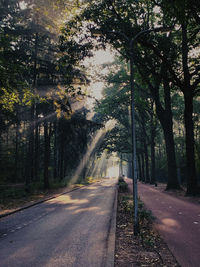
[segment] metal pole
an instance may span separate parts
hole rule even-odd
[[[134,42],[137,38],[143,34],[146,34],[152,32],[166,31],[171,30],[171,28],[159,27],[161,28],[143,30],[136,34],[131,40],[129,39],[130,44],[129,42],[130,63],[130,76],[131,96],[131,114],[132,134],[132,164],[133,184],[133,189],[134,209],[134,235],[137,236],[139,231],[138,208],[138,196],[137,175],[137,167],[136,146],[136,137],[135,116],[135,98],[134,77],[134,67],[133,52],[133,48]],[[126,37],[126,41],[129,38],[124,34],[122,35]]]
[[[133,43],[134,39],[133,38],[130,42],[130,76],[131,96],[131,114],[132,134],[132,164],[133,184],[133,189],[134,209],[134,234],[136,237],[139,231],[138,214],[138,201],[137,182],[137,171],[136,152],[136,137],[135,118],[135,100],[134,81],[134,71],[133,52]]]
[[[135,118],[135,101],[134,80],[134,74],[133,45],[135,40],[142,35],[145,34],[152,32],[160,32],[169,31],[173,29],[173,27],[157,27],[159,28],[149,29],[143,30],[138,33],[131,39],[129,39],[127,35],[121,32],[109,31],[106,33],[121,35],[127,42],[131,42],[129,43],[130,63],[130,76],[131,96],[131,114],[132,134],[132,164],[133,184],[133,189],[134,209],[134,235],[137,235],[139,231],[138,212],[138,202],[137,181],[137,170],[136,149],[136,139]],[[92,31],[94,35],[98,35],[102,33],[101,31],[93,29],[90,30]]]

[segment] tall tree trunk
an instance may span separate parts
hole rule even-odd
[[[144,152],[142,152],[141,155],[141,165],[142,177],[142,181],[145,181],[145,163],[144,156]]]
[[[9,149],[9,127],[7,127],[6,132],[6,140],[7,152]]]
[[[151,102],[151,106],[150,119],[150,140],[151,158],[151,173],[150,182],[151,184],[155,184],[156,183],[155,172],[155,144],[156,130],[156,126],[157,126],[154,118],[155,114],[154,113],[154,102],[152,98]]]
[[[27,142],[26,138],[23,142],[22,140],[22,155],[21,170],[20,174],[24,179],[24,181],[26,181],[25,177],[26,173],[26,164],[27,148]],[[21,132],[26,132],[26,123],[24,120],[23,125],[23,131]]]
[[[157,112],[157,113],[161,123],[163,129],[165,141],[166,151],[167,157],[168,175],[168,179],[167,186],[166,190],[172,189],[176,189],[180,188],[177,175],[177,170],[175,153],[174,138],[173,132],[173,128],[172,117],[170,113],[168,114],[158,111]]]
[[[151,184],[155,184],[156,180],[155,175],[155,164],[156,166],[155,161],[155,132],[153,128],[151,131],[151,178],[150,180]]]
[[[63,180],[64,178],[64,147],[62,142],[60,145],[60,180]]]
[[[188,55],[189,47],[188,49],[187,27],[187,16],[185,16],[185,20],[182,24],[182,61],[183,65],[184,81],[184,85],[183,89],[185,105],[184,116],[185,127],[186,133],[186,147],[187,181],[187,194],[190,195],[196,195],[198,192],[198,186],[196,172],[195,159],[194,138],[194,134],[193,111],[193,98],[194,92],[191,86],[190,85],[190,76],[188,64]]]
[[[180,187],[178,180],[177,174],[176,161],[174,144],[173,127],[173,120],[171,106],[171,99],[169,82],[168,75],[165,64],[164,62],[160,70],[160,75],[156,77],[154,86],[152,83],[147,77],[143,75],[144,80],[146,81],[152,94],[156,107],[156,113],[161,124],[164,133],[166,150],[167,155],[168,177],[167,185],[166,189],[179,189]],[[161,103],[160,90],[161,83],[163,79],[164,91],[164,98],[165,106],[164,109]],[[165,77],[165,79],[162,78]],[[167,139],[169,138],[170,140]]]
[[[38,177],[39,169],[39,130],[38,115],[37,104],[36,106],[35,123],[34,127],[35,125],[35,146],[34,163],[34,178],[37,182],[39,179],[39,175]]]
[[[148,151],[148,147],[146,142],[146,138],[144,138],[144,148],[145,162],[145,182],[148,183],[150,182],[149,169],[149,162]]]
[[[169,128],[170,125],[166,122],[164,126],[163,127],[165,141],[167,158],[168,174],[168,179],[167,186],[166,190],[171,189],[178,189],[180,186],[178,180],[177,174],[177,170],[175,154],[174,138],[173,135],[172,124]],[[170,127],[172,129],[169,129]]]
[[[196,172],[195,160],[194,141],[194,132],[193,115],[192,117],[193,111],[193,98],[192,94],[184,94],[185,104],[184,119],[185,123],[186,137],[186,154],[187,174],[187,195],[196,195],[198,192],[198,186]]]
[[[64,137],[63,122],[61,118],[59,121],[59,179],[62,180],[64,179],[64,146],[65,142]]]
[[[48,130],[48,122],[44,121],[44,188],[47,189],[49,188],[49,170],[50,154],[50,138]]]
[[[53,176],[55,181],[57,179],[58,171],[58,155],[57,140],[57,119],[54,123],[54,148],[53,152],[54,162],[54,171]]]
[[[166,150],[167,155],[168,177],[166,190],[173,189],[179,189],[180,187],[178,180],[177,173],[176,159],[175,152],[174,140],[173,129],[173,120],[171,107],[171,103],[170,88],[168,82],[164,81],[164,92],[165,110],[162,106],[160,101],[159,92],[159,87],[151,88],[152,93],[155,101],[157,115],[162,127],[164,134]]]
[[[34,106],[32,103],[30,111],[30,118],[28,130],[28,137],[27,135],[28,143],[28,147],[26,159],[26,172],[25,176],[26,191],[29,192],[30,192],[30,185],[32,180],[33,182],[34,174],[34,129],[33,125],[34,117]]]
[[[35,106],[36,105],[32,104],[31,109],[31,115],[30,128],[29,145],[30,146],[29,151],[30,155],[29,153],[30,167],[30,177],[32,182],[34,179],[34,118]]]
[[[19,123],[17,120],[16,125],[16,129],[15,144],[15,168],[14,168],[15,170],[13,176],[12,182],[16,182],[18,179],[19,171],[18,173],[19,165]]]
[[[129,154],[128,165],[128,177],[132,179],[133,178],[132,169],[132,164],[131,157]]]
[[[26,167],[26,190],[29,191],[30,191],[29,186],[30,188],[30,184],[34,179],[34,174],[35,176],[34,169],[34,159],[35,161],[34,152],[34,135],[35,121],[34,116],[35,118],[35,104],[33,103],[31,104],[30,115],[30,123],[28,133],[29,134],[28,138],[29,142],[28,147],[28,153]],[[38,33],[36,33],[35,38],[35,43],[33,57],[34,61],[33,62],[33,83],[32,85],[33,89],[33,93],[37,83],[37,64],[38,44]]]
[[[64,176],[63,177],[69,176],[68,175],[69,170],[68,161],[68,155],[66,149],[65,149],[64,153],[63,166],[63,170]]]
[[[139,152],[137,155],[138,165],[138,176],[140,181],[142,181],[143,180],[142,175],[142,173],[141,160]]]

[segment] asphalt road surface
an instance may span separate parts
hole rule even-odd
[[[172,196],[160,191],[151,185],[146,185],[138,182],[138,193],[140,198],[144,203],[147,209],[151,210],[156,219],[155,225],[158,230],[168,245],[171,251],[174,255],[179,263],[183,267],[200,267],[200,205],[184,200]],[[132,182],[128,179],[130,184]],[[129,188],[132,188],[131,184]]]
[[[113,213],[113,209],[116,195],[116,179],[107,179],[100,183],[97,183],[60,196],[43,203],[0,219],[0,267],[27,267],[32,266],[36,267],[45,266],[59,267],[60,266],[67,267],[75,266],[90,267],[106,266],[107,257],[109,257],[108,245]]]

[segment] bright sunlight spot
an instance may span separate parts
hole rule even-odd
[[[107,72],[107,68],[105,68],[101,65],[113,62],[114,60],[115,55],[114,54],[110,49],[105,49],[107,50],[99,50],[94,52],[94,56],[85,60],[84,61],[85,66],[87,67],[91,76],[90,75],[91,84],[89,90],[90,95],[96,99],[98,100],[101,99],[102,95],[102,90],[104,86],[103,78],[101,76],[106,74]],[[88,98],[87,103],[88,107],[92,107],[94,103],[94,99]]]
[[[108,168],[107,172],[107,176],[110,177],[118,177],[119,175],[119,166],[113,166],[109,168]]]
[[[87,165],[87,164],[90,159],[92,154],[95,150],[98,144],[102,142],[106,133],[107,132],[111,130],[115,125],[115,121],[113,120],[111,120],[106,123],[105,127],[97,131],[96,135],[95,135],[90,144],[89,144],[86,152],[79,164],[70,182],[72,184],[76,183],[80,175],[84,169]],[[103,172],[105,162],[105,155],[104,153],[102,159],[101,157],[100,165],[98,165],[98,168]]]

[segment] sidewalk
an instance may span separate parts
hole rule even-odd
[[[138,194],[140,198],[144,203],[147,209],[151,210],[154,216],[156,217],[155,226],[163,238],[166,242],[169,248],[176,258],[182,267],[199,267],[200,259],[199,249],[200,247],[200,205],[191,201],[191,199],[184,198],[183,196],[174,196],[174,193],[172,194],[164,192],[161,189],[151,185],[143,184],[139,182],[138,185]],[[132,189],[132,180],[127,179],[130,189]]]

